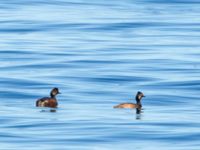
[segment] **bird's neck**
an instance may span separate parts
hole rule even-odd
[[[56,98],[56,96],[51,93],[51,95],[50,93],[51,98]]]
[[[139,100],[137,100],[137,105],[140,107],[142,107],[141,101]]]

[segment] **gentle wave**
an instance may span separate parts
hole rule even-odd
[[[0,141],[2,150],[19,149],[25,150],[30,149],[53,149],[110,150],[131,149],[150,150],[159,148],[163,150],[182,150],[186,149],[199,150],[200,146],[199,142],[200,132],[198,128],[200,124],[199,118],[199,96],[198,92],[200,88],[199,72],[199,24],[198,19],[199,9],[197,0],[172,0],[166,1],[162,0],[122,1],[91,1],[85,2],[81,1],[57,0],[46,2],[39,0],[21,1],[9,1],[3,0],[0,9],[1,18],[0,23],[0,68],[1,122]],[[48,96],[52,87],[58,87],[62,94],[58,95],[59,107],[52,112],[50,108],[43,109],[35,107],[35,102],[39,97]],[[136,91],[142,91],[147,96],[142,100],[143,110],[137,115],[135,110],[112,109],[114,105],[125,102],[134,102]]]

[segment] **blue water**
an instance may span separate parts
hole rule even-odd
[[[0,112],[0,149],[5,150],[62,150],[66,149],[75,150],[120,150],[124,149],[131,150],[135,149],[140,150],[200,150],[200,97],[199,93],[200,87],[200,17],[200,0],[126,0],[121,1],[111,0],[88,1],[76,0],[51,0],[47,1],[37,0],[1,0],[0,9]],[[52,87],[58,87],[62,93],[58,96],[59,108],[54,112],[35,107],[35,102],[39,97],[48,96]],[[143,100],[143,109],[141,114],[136,114],[134,110],[113,109],[114,105],[124,102],[134,102],[135,94],[140,89],[146,96]]]

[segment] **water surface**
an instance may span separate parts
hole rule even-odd
[[[154,150],[158,148],[162,150],[200,150],[200,129],[199,112],[200,68],[199,52],[200,26],[200,4],[198,0],[141,0],[108,1],[56,0],[45,1],[39,0],[16,0],[10,1],[2,0],[0,6],[0,81],[1,107],[0,142],[2,150],[18,149],[25,150],[47,149],[52,150],[68,149],[93,150],[119,150],[123,149]],[[59,107],[55,113],[35,107],[35,100],[46,95],[47,97],[52,87],[58,87],[62,93],[59,97]],[[143,111],[140,115],[136,115],[135,110],[125,110],[113,109],[114,105],[124,102],[134,102],[135,95],[138,90],[142,91],[146,96],[143,100]]]

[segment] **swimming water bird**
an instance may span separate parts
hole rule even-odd
[[[40,99],[39,98],[36,102],[36,107],[49,107],[56,108],[58,104],[56,97],[57,94],[61,94],[60,93],[58,88],[53,88],[50,93],[50,97],[44,97]]]
[[[138,110],[142,108],[141,100],[144,96],[145,97],[143,93],[139,91],[138,91],[135,98],[136,100],[136,104],[132,103],[122,103],[118,105],[114,106],[114,108],[128,108],[133,109],[134,108],[138,109]]]

